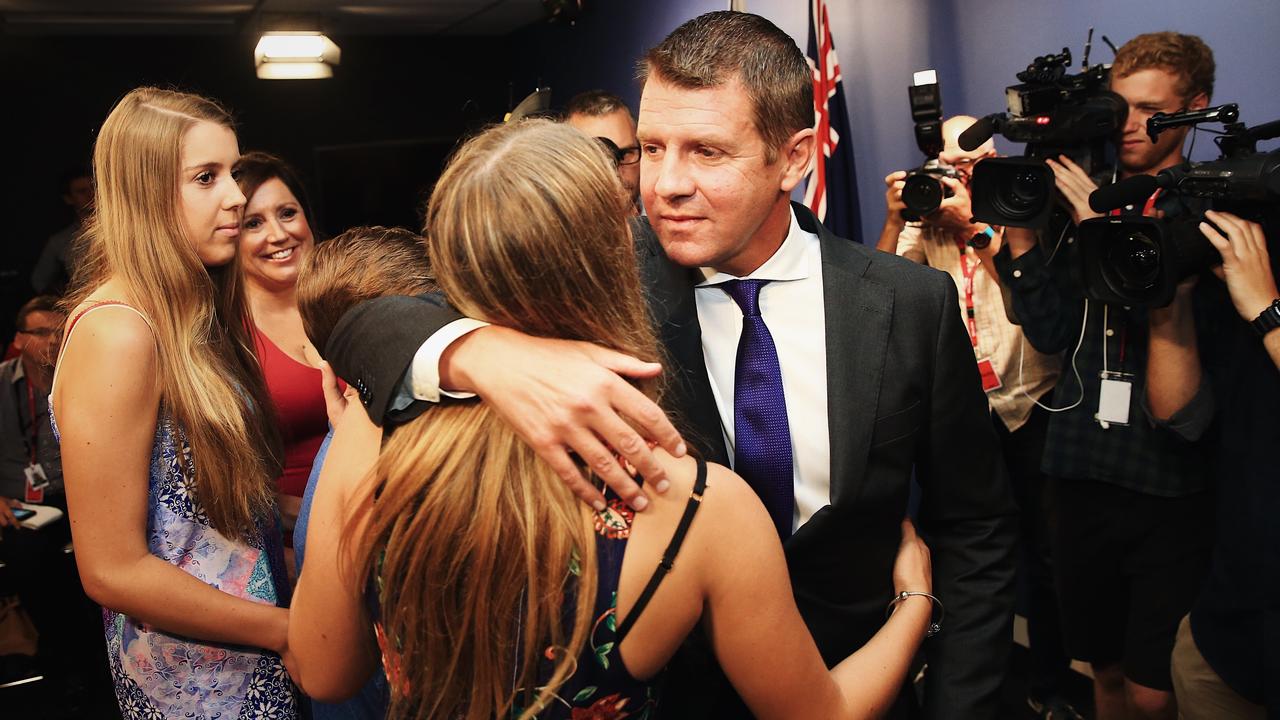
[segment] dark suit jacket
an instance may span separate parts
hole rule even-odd
[[[833,236],[803,206],[795,205],[801,227],[820,236],[825,309],[832,501],[784,543],[797,604],[828,664],[835,664],[866,642],[883,623],[886,602],[893,594],[891,573],[914,470],[922,490],[919,522],[932,552],[936,593],[948,608],[943,632],[927,642],[926,706],[932,718],[996,717],[999,690],[1012,637],[1015,511],[971,347],[957,311],[956,287],[947,275]],[[728,464],[720,423],[704,364],[693,287],[695,274],[668,261],[647,225],[636,227],[637,251],[648,299],[675,377],[669,401],[688,440],[709,459]],[[373,417],[380,417],[417,348],[432,332],[458,316],[440,307],[404,297],[368,302],[346,314],[334,332],[326,354],[340,376],[353,379]],[[704,647],[694,639],[673,665],[663,705],[665,717],[723,717],[736,715],[736,701]]]

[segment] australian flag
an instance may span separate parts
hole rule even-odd
[[[806,187],[805,203],[832,233],[862,243],[854,155],[840,68],[832,39],[826,0],[811,0],[807,56],[813,73],[815,112],[816,146],[815,166]]]

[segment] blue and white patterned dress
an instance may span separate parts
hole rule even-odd
[[[134,618],[103,607],[107,652],[118,702],[124,719],[164,720],[174,718],[235,720],[253,718],[288,720],[298,717],[293,685],[278,655],[259,648],[209,643],[176,636],[149,627]],[[278,529],[263,526],[249,543],[230,539],[213,528],[194,495],[194,464],[185,434],[161,407],[149,469],[147,539],[150,552],[206,583],[236,597],[271,605],[288,606],[287,583]],[[60,439],[50,399],[50,418],[55,435]]]

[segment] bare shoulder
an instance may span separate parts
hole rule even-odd
[[[758,496],[744,480],[730,469],[715,463],[706,463],[707,473],[706,486],[701,495],[701,506],[691,532],[703,537],[717,545],[723,538],[727,546],[738,542],[730,538],[757,535],[756,530],[762,530],[767,538],[773,533],[771,521]],[[652,510],[657,516],[678,516],[684,512],[696,482],[697,464],[693,457],[674,458],[658,447],[654,454],[667,471],[671,487],[665,494],[649,493],[654,502]]]
[[[99,361],[111,363],[115,360],[133,363],[154,358],[156,353],[156,340],[152,328],[136,310],[118,305],[108,305],[93,307],[91,303],[85,303],[75,309],[69,317],[75,319],[74,334],[63,338],[65,346],[64,357],[89,355]]]
[[[147,321],[134,310],[119,306],[100,306],[82,315],[87,305],[76,308],[70,317],[75,319],[75,326],[67,325],[72,332],[63,338],[64,347],[58,363],[54,394],[60,408],[68,408],[62,401],[70,387],[70,395],[79,404],[93,404],[96,398],[113,406],[117,404],[147,406],[158,400],[159,389],[155,380],[158,360],[155,336]]]

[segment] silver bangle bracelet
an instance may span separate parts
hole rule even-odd
[[[912,596],[922,596],[931,600],[937,611],[937,618],[931,619],[925,638],[933,637],[940,632],[945,615],[945,608],[939,599],[930,593],[915,591],[902,591],[889,602],[886,608],[886,618],[890,617],[898,604]]]

